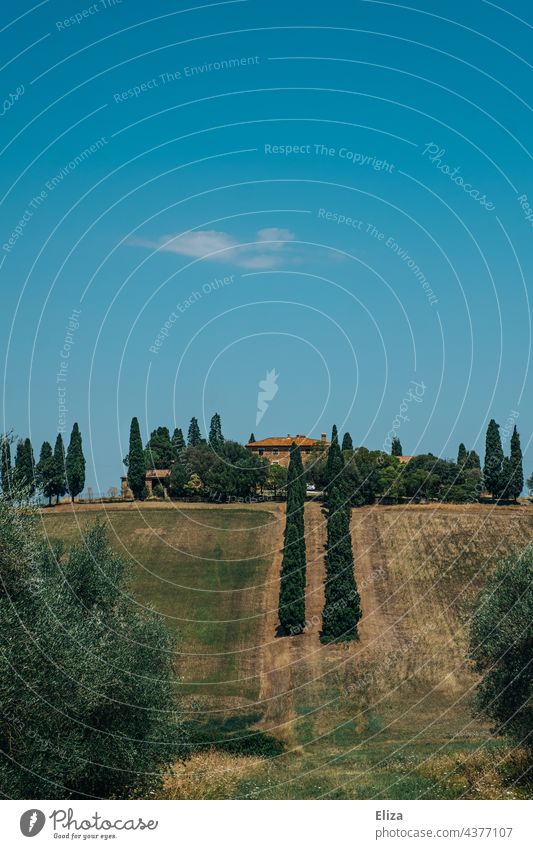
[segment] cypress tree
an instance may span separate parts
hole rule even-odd
[[[183,450],[186,446],[182,430],[179,428],[175,428],[172,437],[172,447],[175,460],[180,457]]]
[[[495,499],[499,498],[502,493],[502,483],[504,484],[502,473],[502,469],[504,457],[499,430],[499,426],[494,419],[491,419],[488,426],[486,436],[485,460],[483,472],[484,484],[487,490]]]
[[[11,445],[10,439],[6,436],[4,436],[1,441],[1,450],[0,467],[2,492],[5,498],[9,498],[11,493],[12,483]]]
[[[169,492],[172,497],[179,497],[183,495],[185,491],[185,486],[188,480],[188,475],[186,467],[178,458],[172,466],[169,482]]]
[[[507,494],[509,498],[516,500],[521,493],[524,485],[523,461],[519,434],[515,424],[510,442],[510,478],[508,482]]]
[[[300,534],[297,524],[288,518],[287,522],[281,573],[279,603],[279,616],[281,627],[285,633],[301,633],[305,626],[305,564],[302,564],[300,541]]]
[[[44,497],[48,498],[49,506],[54,494],[55,478],[56,474],[55,463],[51,446],[49,442],[45,441],[42,445],[40,453],[40,457],[36,469],[36,475],[38,486]]]
[[[17,487],[21,489],[22,493],[27,497],[31,497],[35,492],[34,467],[35,466],[31,440],[28,437],[24,440],[18,440],[17,447],[15,465],[15,478]]]
[[[250,435],[248,442],[251,443],[256,442],[255,434],[252,432]]]
[[[465,469],[473,469],[481,471],[480,457],[475,450],[470,450],[467,455],[465,462]]]
[[[461,442],[459,445],[457,459],[457,463],[461,468],[465,465],[468,455],[465,445]]]
[[[394,436],[392,440],[391,447],[391,456],[403,456],[403,449],[399,437]]]
[[[349,450],[353,450],[353,442],[351,436],[349,432],[346,432],[343,437],[342,446],[342,451]]]
[[[67,488],[72,500],[83,491],[85,483],[85,460],[82,448],[82,439],[78,424],[79,423],[75,422],[72,429],[70,440],[66,456],[65,468],[67,484]]]
[[[209,434],[209,445],[216,451],[220,449],[224,443],[224,439],[221,428],[221,419],[219,414],[215,413],[211,418]]]
[[[188,432],[188,445],[193,447],[199,445],[202,441],[201,432],[199,426],[198,421],[196,417],[192,417],[189,425]]]
[[[333,425],[330,445],[328,451],[325,470],[326,490],[326,497],[329,498],[329,490],[334,486],[339,484],[339,476],[342,471],[344,463],[342,453],[339,445],[336,425]]]
[[[139,424],[137,417],[133,417],[131,422],[130,429],[128,461],[128,485],[132,492],[135,499],[142,500],[146,497],[146,475],[145,460]]]
[[[65,466],[65,456],[64,445],[61,433],[58,433],[55,444],[54,451],[54,472],[53,493],[56,497],[56,503],[59,503],[60,498],[66,494],[67,490]]]
[[[145,456],[151,469],[169,469],[174,458],[174,451],[171,440],[169,431],[167,427],[161,426],[152,431],[146,446]]]
[[[284,547],[281,574],[279,604],[279,616],[281,627],[285,633],[301,633],[305,626],[306,551],[305,545],[304,524],[305,480],[300,448],[293,442],[291,449],[287,480],[286,524],[284,538]]]
[[[345,641],[359,639],[357,625],[361,617],[360,597],[356,587],[352,546],[350,531],[350,509],[346,507],[341,493],[335,485],[331,491],[327,524],[326,578],[325,591],[325,600],[321,638],[322,642]]]

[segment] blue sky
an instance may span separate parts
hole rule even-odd
[[[78,421],[84,438],[88,483],[98,492],[119,482],[131,416],[138,415],[144,435],[161,423],[184,428],[195,414],[205,431],[213,411],[221,414],[225,435],[237,439],[329,431],[334,421],[360,444],[380,449],[394,429],[407,452],[455,456],[459,441],[482,452],[488,418],[518,423],[529,473],[533,470],[529,300],[533,206],[531,127],[528,5],[519,2],[419,3],[419,7],[375,2],[292,3],[232,2],[192,6],[156,0],[150,4],[51,0],[3,12],[2,215],[2,279],[3,428],[31,436],[35,446]],[[258,383],[275,368],[278,390],[256,428]],[[61,421],[58,400],[68,409]]]

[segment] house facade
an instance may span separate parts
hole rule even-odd
[[[320,440],[310,438],[304,435],[280,437],[272,437],[248,443],[245,446],[255,454],[264,457],[272,464],[277,464],[288,467],[290,459],[290,450],[293,442],[300,447],[301,452],[304,456],[315,450],[329,447],[326,433],[322,433]]]

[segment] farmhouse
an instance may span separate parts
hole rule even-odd
[[[145,484],[146,486],[147,496],[151,496],[153,492],[153,488],[158,484],[162,485],[166,498],[170,474],[170,469],[151,469],[146,472]],[[121,476],[121,494],[123,498],[129,499],[133,499],[133,494],[128,485],[128,481],[127,476]]]
[[[299,446],[302,454],[308,454],[312,451],[318,448],[327,448],[329,444],[326,433],[322,433],[320,440],[315,439],[299,434],[295,436],[288,435],[285,437],[272,437],[252,442],[247,443],[246,447],[259,456],[263,456],[273,464],[278,464],[286,467],[289,465],[291,444],[294,442]]]

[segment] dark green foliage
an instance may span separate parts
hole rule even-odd
[[[457,464],[460,466],[464,466],[466,462],[468,454],[465,445],[461,442],[459,445],[457,459]]]
[[[132,492],[135,499],[144,499],[146,496],[146,476],[145,459],[140,431],[138,419],[133,416],[130,427],[130,431],[128,461],[128,485]]]
[[[206,442],[201,442],[195,446],[188,446],[185,452],[183,461],[188,471],[189,475],[196,474],[203,482],[216,458],[216,456],[211,447]]]
[[[282,630],[286,633],[301,633],[305,626],[305,561],[302,563],[299,527],[297,523],[288,517],[287,521],[281,572],[279,603],[279,618]]]
[[[533,475],[532,473],[528,479],[527,478],[526,485],[530,494],[533,492]]]
[[[224,438],[222,432],[220,415],[216,412],[211,418],[209,434],[209,445],[216,451],[220,451],[224,443]]]
[[[288,500],[287,509],[288,513],[293,512],[300,513],[303,522],[303,506],[305,501],[306,489],[306,482],[301,452],[298,446],[293,442],[291,447],[289,464],[287,472],[287,496]],[[292,505],[293,511],[289,510]]]
[[[171,441],[172,443],[173,459],[177,459],[181,457],[184,450],[186,446],[182,430],[179,428],[175,428],[172,437]]]
[[[305,543],[304,512],[306,485],[300,448],[294,442],[291,447],[289,467],[287,473],[287,489],[286,520],[279,600],[279,618],[281,627],[284,632],[294,634],[301,633],[305,626],[306,547]]]
[[[403,449],[399,437],[394,436],[392,440],[391,447],[391,456],[403,456]]]
[[[150,469],[170,469],[175,456],[174,448],[170,438],[169,428],[163,426],[157,428],[151,432],[150,438],[147,443],[145,451],[146,467]]]
[[[0,450],[1,452],[0,463],[1,485],[4,498],[9,498],[11,493],[12,477],[11,448],[11,441],[9,437],[5,436],[1,437]]]
[[[329,494],[332,487],[340,485],[340,477],[344,464],[343,456],[339,445],[336,425],[333,425],[332,432],[331,441],[328,452],[325,471],[325,478],[326,498],[329,498]]]
[[[59,548],[51,551],[49,541],[40,535],[37,516],[27,509],[22,510],[0,503],[0,644],[0,701],[2,705],[0,724],[0,786],[10,798],[136,798],[152,794],[161,783],[163,772],[184,750],[174,695],[175,689],[172,667],[174,648],[158,614],[131,601],[128,591],[129,566],[110,549],[102,523],[93,526],[65,560]]]
[[[365,495],[362,477],[356,457],[357,452],[348,452],[343,455],[344,459],[344,464],[341,477],[336,479],[336,488],[342,490],[345,499],[351,506],[356,507],[361,506],[365,503]]]
[[[377,456],[375,457],[376,467],[375,478],[372,479],[372,486],[375,479],[375,494],[383,499],[388,499],[397,500],[405,494],[404,471],[405,466],[400,463],[398,457],[381,452],[377,452]],[[372,451],[372,456],[376,453]]]
[[[193,417],[190,422],[188,430],[188,437],[187,439],[188,445],[194,447],[202,443],[202,439],[200,429],[197,418]]]
[[[233,497],[238,498],[249,498],[255,496],[258,487],[265,485],[268,471],[268,461],[264,458],[252,454],[239,443],[230,440],[223,442],[216,456],[211,446],[204,446],[210,457],[209,465],[206,471],[198,472],[198,466],[194,469],[204,483],[212,499],[220,501]],[[193,454],[193,459],[200,453],[197,447]]]
[[[61,433],[58,433],[54,448],[54,471],[53,494],[56,498],[57,504],[62,496],[66,495],[67,490],[65,464],[65,455],[63,439]]]
[[[510,463],[509,476],[507,479],[507,487],[506,494],[508,498],[516,499],[521,494],[524,484],[523,461],[519,435],[515,424],[510,442]]]
[[[42,445],[39,460],[36,469],[36,479],[38,488],[42,493],[44,497],[48,498],[50,504],[55,491],[56,477],[56,465],[54,459],[51,445],[46,440]]]
[[[350,517],[351,513],[337,487],[332,487],[330,495],[328,516],[326,566],[325,600],[321,638],[322,642],[343,641],[358,639],[357,624],[361,617],[360,599],[355,582],[352,546],[350,531]]]
[[[189,478],[186,467],[180,460],[176,460],[172,467],[169,482],[169,493],[172,497],[176,498],[184,495],[185,491],[184,487]]]
[[[83,453],[81,435],[78,424],[74,423],[66,456],[65,466],[67,485],[67,489],[73,502],[75,497],[81,493],[85,484],[85,461]]]
[[[31,497],[35,492],[34,466],[35,466],[32,447],[30,439],[26,438],[25,440],[19,440],[17,446],[15,464],[15,477],[16,487],[22,496]]]
[[[248,442],[251,443],[255,442],[256,441],[255,434],[252,432],[250,435]]]
[[[404,467],[402,475],[405,494],[411,498],[419,498],[450,502],[478,501],[481,487],[479,470],[462,468],[452,461],[440,459],[431,454],[416,456]]]
[[[288,471],[285,467],[278,464],[270,464],[267,475],[266,486],[274,492],[274,495],[277,495],[279,491],[284,489],[287,485]]]
[[[514,554],[503,561],[478,597],[470,629],[470,653],[477,670],[483,676],[477,688],[476,699],[477,710],[494,721],[496,733],[511,735],[515,743],[533,748],[533,724],[532,720],[533,680],[533,546],[529,545],[520,553]]]
[[[505,482],[502,475],[502,469],[504,456],[501,441],[499,430],[499,425],[492,418],[487,429],[486,439],[485,460],[483,472],[483,476],[484,484],[488,492],[496,499],[500,497],[505,487]]]
[[[351,502],[353,507],[362,504],[370,504],[374,503],[379,487],[379,472],[381,468],[380,461],[389,462],[392,455],[387,455],[385,460],[380,452],[372,452],[362,446],[346,459],[350,467],[341,475],[339,491],[344,494],[344,499]]]
[[[262,731],[257,731],[256,727],[261,718],[261,714],[243,714],[239,713],[221,721],[217,718],[201,723],[191,722],[189,727],[186,726],[190,736],[190,753],[212,749],[242,756],[253,756],[267,758],[275,757],[285,751],[285,744],[273,736]]]
[[[341,451],[349,451],[353,450],[353,442],[351,436],[349,432],[345,432],[343,437]]]
[[[481,474],[481,470],[480,457],[474,449],[468,452],[464,466],[465,469],[471,469],[479,471]]]
[[[153,485],[152,495],[157,498],[164,498],[165,493],[163,485],[160,483],[156,483],[154,487]]]

